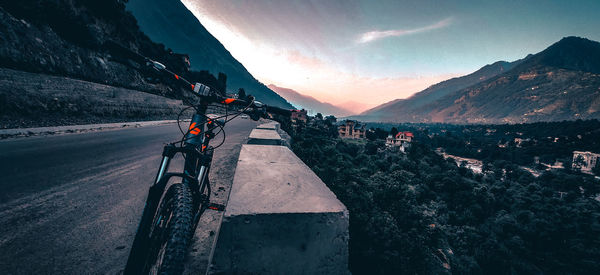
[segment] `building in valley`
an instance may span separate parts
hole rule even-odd
[[[587,151],[586,152],[580,151],[574,151],[573,154],[572,168],[575,169],[582,171],[580,172],[591,174],[593,169],[598,165],[598,161],[600,157],[600,154],[594,153]]]
[[[386,146],[391,147],[399,147],[400,151],[405,152],[410,146],[410,144],[413,140],[414,136],[412,132],[398,132],[395,136],[389,135],[386,140]]]
[[[338,132],[340,137],[343,138],[362,139],[366,138],[366,125],[354,120],[345,120],[342,124],[338,126]]]
[[[291,117],[291,121],[296,124],[299,122],[307,123],[307,111],[304,109],[301,110],[296,110],[292,112]]]

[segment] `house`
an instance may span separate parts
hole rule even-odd
[[[338,130],[339,135],[342,139],[343,138],[364,139],[366,136],[366,125],[354,120],[345,120],[343,124],[339,125]]]
[[[588,151],[584,152],[580,151],[574,151],[573,154],[572,168],[575,169],[582,171],[580,172],[591,174],[593,169],[598,163],[598,159],[600,158],[600,154],[594,153]]]
[[[531,140],[530,138],[514,138],[514,142],[517,148],[518,147],[522,147],[523,143],[528,142],[532,141]]]
[[[293,111],[291,115],[291,119],[293,123],[297,123],[300,121],[304,122],[305,124],[307,121],[307,111],[304,109],[300,110],[297,110]]]
[[[395,136],[389,135],[386,140],[386,146],[391,147],[399,147],[402,152],[405,152],[407,148],[409,148],[412,141],[414,137],[413,133],[409,132],[398,132]]]

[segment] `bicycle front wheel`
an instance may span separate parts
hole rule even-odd
[[[181,183],[177,183],[169,187],[159,207],[151,228],[150,239],[150,247],[143,274],[181,274],[184,269],[184,263],[188,248],[193,237],[193,220],[194,216],[192,195],[189,186]]]

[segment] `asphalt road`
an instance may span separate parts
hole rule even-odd
[[[181,137],[175,124],[86,133],[0,140],[0,274],[119,274],[124,267],[141,213],[148,188],[156,174],[164,144]],[[236,119],[226,126],[227,140],[223,147],[216,150],[210,178],[231,176],[239,151],[240,144],[245,141],[249,133],[257,124],[247,119]],[[171,169],[181,168],[180,162],[173,160]]]

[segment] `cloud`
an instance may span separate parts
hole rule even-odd
[[[250,73],[263,83],[272,83],[278,86],[293,89],[303,94],[312,96],[322,101],[338,104],[350,101],[356,101],[368,106],[376,105],[399,98],[405,98],[431,85],[446,79],[457,76],[457,74],[404,76],[390,77],[368,77],[347,69],[335,63],[324,60],[315,55],[291,48],[286,48],[256,40],[252,40],[233,26],[222,20],[216,19],[196,5],[191,0],[184,2],[201,21],[204,26],[227,48],[233,56],[243,64]],[[439,28],[449,23],[446,19],[436,24],[416,30]],[[353,108],[357,113],[365,109]]]
[[[376,31],[372,31],[364,33],[360,36],[357,42],[360,43],[366,43],[375,41],[383,38],[390,37],[396,37],[425,32],[428,31],[443,28],[449,26],[452,22],[452,18],[447,18],[431,25],[413,29],[400,29],[396,30]]]

